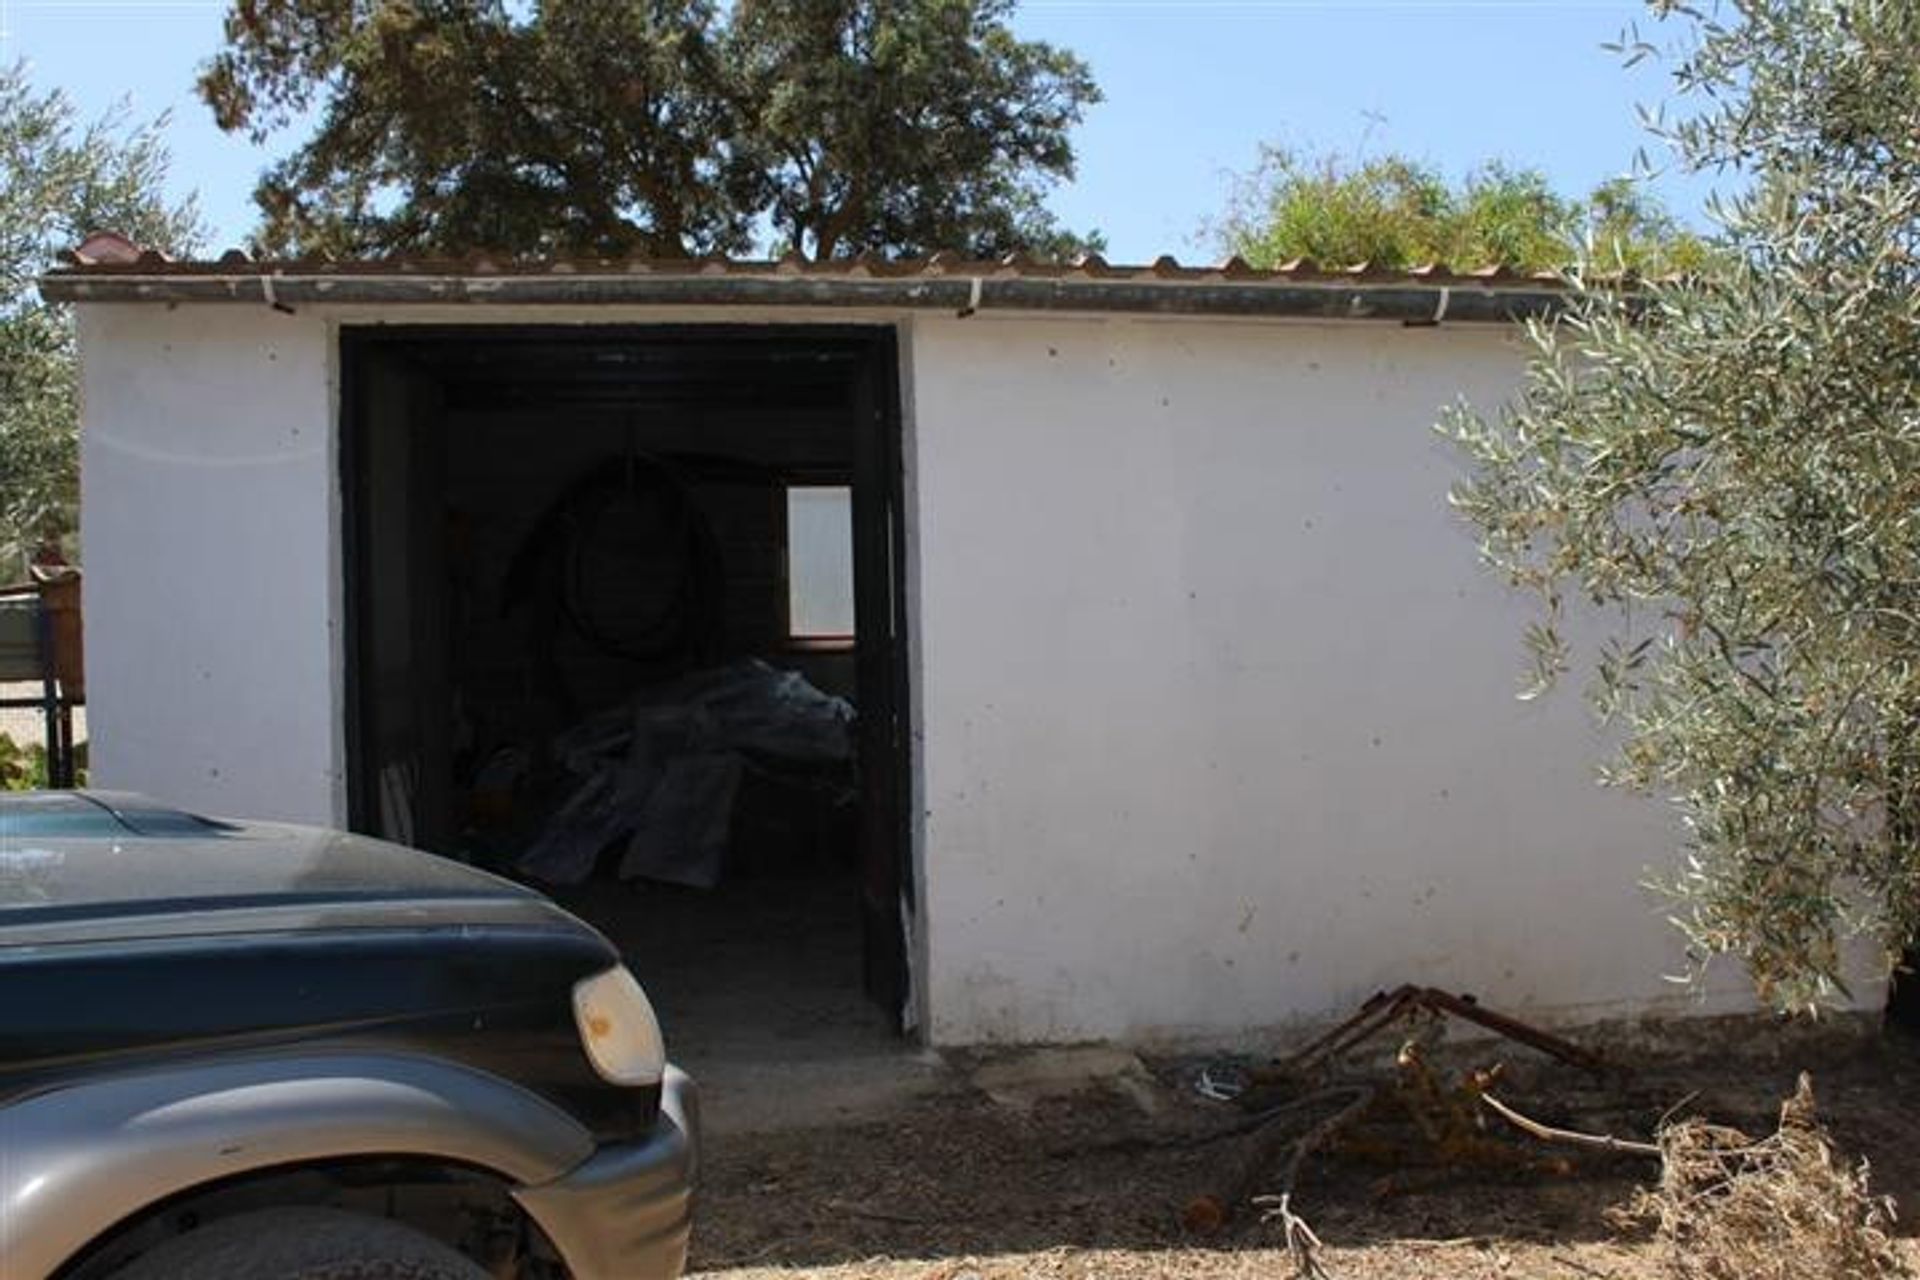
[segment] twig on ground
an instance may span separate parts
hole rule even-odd
[[[1379,1090],[1371,1086],[1353,1085],[1327,1088],[1301,1098],[1301,1106],[1345,1097],[1347,1104],[1295,1137],[1285,1132],[1280,1123],[1285,1114],[1278,1114],[1255,1132],[1256,1140],[1224,1200],[1228,1212],[1251,1201],[1256,1191],[1262,1187],[1282,1150],[1291,1150],[1278,1186],[1269,1195],[1292,1194],[1305,1160],[1320,1149],[1376,1099]]]
[[[1339,1132],[1356,1119],[1374,1100],[1376,1093],[1374,1089],[1354,1088],[1348,1091],[1355,1095],[1344,1108],[1317,1123],[1297,1140],[1283,1172],[1280,1194],[1290,1194],[1295,1190],[1306,1161],[1330,1142]],[[1258,1174],[1249,1169],[1248,1179],[1249,1185]]]
[[[1349,1087],[1348,1092],[1356,1095],[1340,1110],[1321,1120],[1295,1141],[1276,1193],[1253,1198],[1252,1202],[1266,1210],[1262,1220],[1281,1222],[1286,1248],[1299,1280],[1331,1280],[1331,1274],[1320,1262],[1318,1252],[1324,1246],[1309,1224],[1291,1209],[1291,1199],[1307,1160],[1362,1114],[1374,1102],[1376,1090]],[[1243,1184],[1257,1179],[1262,1167],[1250,1163],[1242,1178]],[[1246,1197],[1243,1188],[1231,1203],[1238,1204]],[[1256,1151],[1256,1157],[1271,1155],[1270,1151]]]
[[[1261,1130],[1283,1116],[1333,1099],[1349,1097],[1356,1090],[1371,1087],[1358,1085],[1336,1085],[1310,1092],[1243,1117],[1227,1125],[1200,1134],[1132,1135],[1096,1143],[1050,1148],[1046,1154],[1053,1159],[1074,1159],[1090,1154],[1127,1154],[1161,1149],[1186,1150],[1199,1148]]]
[[[841,1200],[827,1200],[824,1207],[850,1216],[870,1221],[909,1226],[929,1226],[940,1225],[935,1219],[873,1210]]]
[[[1380,1091],[1372,1085],[1347,1084],[1315,1090],[1261,1113],[1252,1129],[1253,1139],[1235,1177],[1224,1191],[1204,1193],[1190,1200],[1180,1215],[1187,1231],[1204,1234],[1219,1230],[1247,1203],[1261,1203],[1253,1198],[1282,1152],[1291,1146],[1295,1154],[1289,1162],[1283,1191],[1290,1191],[1306,1155],[1324,1143],[1340,1127],[1374,1101]],[[1291,1114],[1307,1107],[1343,1098],[1346,1106],[1297,1136],[1286,1121]],[[1234,1133],[1247,1131],[1246,1123],[1233,1126]]]
[[[1478,1095],[1482,1103],[1513,1126],[1542,1141],[1615,1153],[1631,1154],[1658,1159],[1662,1155],[1660,1147],[1654,1144],[1599,1134],[1591,1134],[1548,1126],[1516,1111],[1488,1092]]]
[[[1325,1087],[1264,1109],[1218,1132],[1190,1140],[1189,1145],[1204,1145],[1223,1138],[1241,1135],[1261,1129],[1284,1115],[1339,1098],[1349,1098],[1364,1092],[1371,1099],[1374,1092],[1373,1086],[1352,1084]]]
[[[1292,1211],[1290,1205],[1291,1193],[1283,1193],[1274,1197],[1260,1197],[1257,1202],[1267,1209],[1266,1220],[1278,1220],[1282,1226],[1285,1245],[1299,1280],[1335,1280],[1319,1259],[1319,1251],[1325,1246],[1309,1224]]]
[[[1667,1128],[1677,1114],[1697,1100],[1701,1095],[1701,1091],[1696,1089],[1690,1091],[1667,1108],[1653,1128],[1657,1134]]]

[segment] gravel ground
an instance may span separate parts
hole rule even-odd
[[[1134,1277],[1275,1278],[1292,1274],[1275,1228],[1250,1221],[1201,1238],[1182,1229],[1180,1207],[1244,1160],[1245,1139],[1193,1144],[1235,1114],[1193,1098],[1176,1063],[1155,1070],[1163,1085],[1151,1115],[1127,1097],[1099,1094],[1008,1108],[963,1087],[911,1105],[884,1122],[726,1138],[710,1145],[692,1267],[697,1275],[735,1280],[1011,1280],[1015,1277]],[[1543,1149],[1517,1137],[1512,1145],[1524,1166],[1392,1170],[1381,1151],[1338,1154],[1309,1165],[1296,1205],[1328,1244],[1322,1260],[1342,1280],[1394,1277],[1554,1277],[1640,1280],[1658,1274],[1647,1241],[1617,1232],[1605,1217],[1648,1171],[1644,1161]],[[1823,1118],[1844,1151],[1871,1158],[1876,1187],[1903,1204],[1920,1191],[1920,1121],[1909,1102],[1920,1079],[1920,1053],[1908,1042],[1885,1041],[1841,1056],[1768,1063],[1717,1058],[1648,1069],[1627,1088],[1587,1087],[1558,1067],[1524,1068],[1501,1086],[1508,1100],[1550,1121],[1644,1136],[1668,1108],[1694,1094],[1687,1110],[1763,1133],[1801,1065],[1813,1068]],[[1391,1147],[1393,1132],[1372,1135]]]

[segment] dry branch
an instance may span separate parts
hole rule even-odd
[[[1180,1215],[1188,1231],[1206,1234],[1223,1228],[1246,1203],[1265,1205],[1275,1198],[1271,1195],[1256,1199],[1254,1193],[1265,1186],[1276,1162],[1289,1151],[1279,1194],[1291,1194],[1306,1158],[1326,1145],[1331,1138],[1376,1100],[1379,1089],[1364,1085],[1336,1085],[1306,1094],[1264,1112],[1234,1178],[1223,1191],[1198,1195],[1188,1202]],[[1346,1104],[1302,1133],[1295,1130],[1290,1122],[1295,1114],[1307,1108],[1339,1100]],[[1283,1216],[1269,1213],[1269,1219]]]
[[[1513,1126],[1541,1141],[1615,1153],[1632,1154],[1659,1159],[1663,1153],[1659,1145],[1600,1134],[1591,1134],[1549,1126],[1520,1113],[1490,1094],[1483,1093],[1478,1096],[1483,1104]]]
[[[1273,1128],[1277,1121],[1293,1113],[1331,1101],[1349,1097],[1362,1086],[1341,1085],[1315,1090],[1242,1117],[1226,1125],[1196,1134],[1129,1135],[1109,1140],[1050,1148],[1046,1154],[1052,1159],[1077,1159],[1089,1154],[1121,1154],[1165,1149],[1191,1150]]]
[[[1290,1206],[1291,1192],[1271,1197],[1260,1197],[1258,1201],[1266,1211],[1264,1220],[1281,1222],[1285,1246],[1299,1280],[1335,1280],[1319,1259],[1319,1250],[1325,1246],[1307,1222],[1292,1211]]]
[[[1309,1224],[1291,1209],[1291,1199],[1306,1161],[1361,1115],[1374,1102],[1375,1090],[1350,1089],[1356,1096],[1343,1108],[1319,1122],[1298,1138],[1282,1174],[1277,1192],[1253,1198],[1252,1202],[1265,1210],[1263,1221],[1278,1221],[1281,1225],[1287,1250],[1299,1280],[1331,1280],[1331,1275],[1321,1263],[1318,1254],[1323,1245]],[[1243,1177],[1250,1179],[1258,1176],[1259,1171],[1250,1165]]]
[[[1229,1212],[1248,1202],[1266,1184],[1271,1170],[1283,1151],[1291,1150],[1277,1190],[1268,1193],[1276,1195],[1291,1194],[1306,1159],[1320,1149],[1373,1102],[1378,1092],[1373,1087],[1356,1085],[1331,1087],[1302,1099],[1302,1104],[1345,1098],[1347,1104],[1297,1136],[1288,1133],[1282,1122],[1301,1107],[1290,1107],[1257,1130],[1250,1150],[1224,1200]]]

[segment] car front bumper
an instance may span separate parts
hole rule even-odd
[[[662,1084],[660,1113],[652,1131],[638,1140],[602,1146],[591,1157],[554,1181],[516,1190],[514,1196],[559,1252],[573,1280],[669,1280],[682,1274],[687,1256],[698,1150],[698,1096],[691,1078],[670,1066]]]

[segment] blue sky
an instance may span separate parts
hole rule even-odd
[[[1016,22],[1022,34],[1064,44],[1089,61],[1107,97],[1078,132],[1079,177],[1050,201],[1070,227],[1105,231],[1114,261],[1145,261],[1165,251],[1189,261],[1219,256],[1203,230],[1227,203],[1231,175],[1253,166],[1263,140],[1305,150],[1398,150],[1457,174],[1491,157],[1541,168],[1564,190],[1578,193],[1626,170],[1643,142],[1634,104],[1655,105],[1667,95],[1667,69],[1652,61],[1628,71],[1599,47],[1645,13],[1639,0],[1024,0]],[[197,191],[218,248],[239,241],[254,221],[249,193],[266,156],[240,138],[221,135],[190,91],[196,68],[218,45],[225,0],[0,0],[0,60],[27,59],[37,86],[62,88],[91,116],[126,97],[139,117],[170,110],[176,188]],[[1697,218],[1704,184],[1668,177],[1656,187],[1682,217]]]

